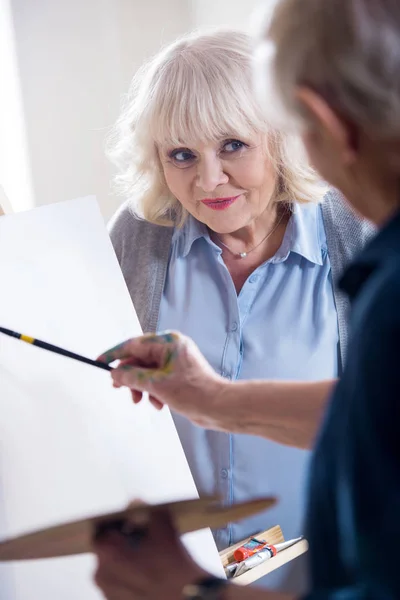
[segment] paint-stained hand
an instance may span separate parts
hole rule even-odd
[[[182,597],[182,591],[185,585],[193,583],[207,575],[193,560],[184,547],[175,531],[168,512],[148,512],[146,524],[142,514],[140,522],[131,524],[133,533],[136,525],[142,535],[132,535],[132,544],[128,539],[117,533],[108,533],[94,541],[94,551],[97,556],[97,569],[95,575],[95,581],[107,600],[175,600]]]
[[[134,403],[141,401],[142,392],[148,392],[151,401],[155,407],[160,408],[166,404],[176,411],[186,416],[196,423],[205,427],[211,425],[213,409],[221,391],[227,384],[223,378],[216,374],[190,338],[175,332],[166,332],[158,334],[149,334],[128,340],[102,354],[98,359],[109,364],[117,360],[121,361],[111,373],[115,387],[127,386],[131,389]]]

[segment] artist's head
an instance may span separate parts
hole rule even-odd
[[[400,192],[400,0],[281,0],[264,31],[264,40],[256,52],[257,78],[264,80],[265,104],[266,108],[274,90],[278,96],[275,106],[285,107],[284,122],[292,117],[300,128],[311,161],[325,179],[342,190],[345,195],[362,214],[378,223],[385,219],[385,209],[377,208],[377,199],[393,209]]]
[[[209,34],[193,34],[179,40],[165,49],[141,69],[134,79],[124,110],[117,125],[111,154],[119,168],[118,178],[126,195],[134,201],[136,211],[149,221],[160,224],[169,224],[173,214],[175,223],[182,223],[189,212],[218,233],[229,233],[248,225],[275,202],[303,202],[320,200],[324,190],[306,160],[299,137],[281,134],[269,125],[253,90],[252,79],[253,42],[249,36],[236,31],[220,30]],[[226,198],[233,200],[216,205],[202,201]]]

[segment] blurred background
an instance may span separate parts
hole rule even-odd
[[[110,186],[112,169],[104,155],[104,141],[106,134],[118,115],[122,94],[126,92],[135,70],[162,46],[187,31],[222,25],[248,30],[250,14],[261,4],[259,0],[0,0],[0,204],[15,212],[36,206],[94,194],[98,200],[105,219],[110,217],[122,200],[114,195]]]

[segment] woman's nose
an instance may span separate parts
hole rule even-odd
[[[227,183],[229,179],[228,175],[224,172],[223,167],[219,158],[214,156],[205,158],[199,162],[198,166],[196,184],[199,187],[205,192],[209,193],[214,191],[218,186]]]

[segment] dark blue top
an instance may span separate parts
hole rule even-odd
[[[352,304],[351,337],[346,368],[332,398],[315,450],[312,464],[309,492],[307,526],[312,587],[306,600],[400,600],[400,212],[380,232],[346,273],[340,284],[349,296]]]

